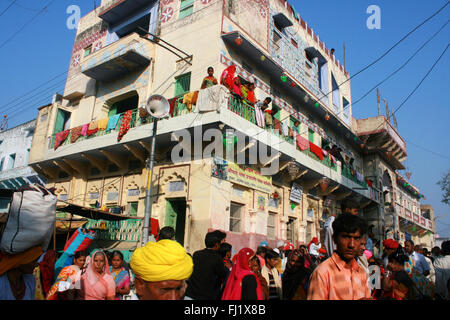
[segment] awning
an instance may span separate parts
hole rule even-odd
[[[87,219],[79,220],[73,220],[71,221],[67,219],[62,220],[58,219],[56,221],[56,228],[57,232],[61,233],[65,233],[69,231],[75,230],[87,223],[88,221]]]
[[[105,21],[112,25],[117,23],[127,17],[128,17],[141,8],[149,5],[150,2],[147,0],[119,0],[99,13],[99,17]]]
[[[143,219],[138,217],[115,214],[106,211],[85,207],[81,206],[64,201],[59,201],[58,204],[63,204],[57,206],[57,211],[62,212],[70,213],[74,215],[81,216],[89,219],[100,220],[117,221],[131,219]]]
[[[281,28],[285,28],[293,25],[292,21],[288,18],[282,13],[278,13],[273,16],[273,18],[277,25],[281,27]]]

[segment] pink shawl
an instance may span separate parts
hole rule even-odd
[[[97,249],[93,254],[85,273],[81,278],[82,287],[84,294],[84,300],[106,300],[107,297],[111,297],[115,296],[115,282],[110,274],[108,262],[107,258],[105,253]],[[101,274],[95,271],[94,265],[94,258],[97,254],[101,254],[104,256],[105,262],[102,273]]]

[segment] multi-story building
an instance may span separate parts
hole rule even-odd
[[[0,189],[6,189],[15,190],[31,183],[36,183],[41,185],[45,185],[45,179],[37,174],[28,164],[29,155],[32,142],[35,131],[36,121],[33,120],[28,122],[7,130],[0,132]],[[10,199],[0,199],[0,213],[9,211],[8,210]]]
[[[149,173],[145,165],[149,153],[154,120],[142,111],[149,97],[157,93],[167,98],[171,107],[170,116],[158,121],[156,135],[156,163],[152,173],[152,218],[158,219],[161,226],[170,225],[176,228],[176,239],[191,252],[204,246],[204,236],[208,230],[219,229],[227,232],[227,240],[237,250],[245,246],[255,248],[262,239],[273,245],[281,238],[297,245],[321,234],[322,221],[332,212],[340,212],[340,201],[351,197],[364,209],[379,201],[380,187],[369,186],[364,176],[363,158],[366,148],[356,134],[357,124],[352,115],[349,74],[294,8],[287,1],[177,0],[154,1],[104,0],[101,7],[80,19],[74,45],[63,99],[39,110],[35,137],[29,159],[35,169],[48,177],[48,186],[56,188],[59,199],[87,207],[101,207],[130,216],[143,217]],[[221,84],[200,91],[201,84],[209,66],[213,67],[217,78],[233,63],[241,83],[254,82],[256,99],[272,98],[274,125],[271,129],[260,125],[254,105],[233,95]],[[115,240],[111,246],[131,249],[140,243],[133,233],[139,234],[141,223],[128,224],[128,220],[113,225],[105,240]],[[342,148],[342,161],[337,160],[324,149],[335,144]],[[261,153],[252,159],[253,150]],[[89,226],[97,226],[98,222],[90,221]],[[198,94],[197,103],[191,100]],[[271,169],[270,175],[262,174]]]
[[[402,163],[407,157],[405,142],[396,129],[384,115],[370,118],[356,120],[358,128],[358,136],[363,140],[367,147],[367,153],[364,158],[364,173],[375,191],[376,201],[372,202],[365,210],[369,222],[376,227],[373,231],[378,239],[393,238],[403,243],[407,239],[415,240],[425,234],[434,235],[435,231],[433,218],[422,216],[420,210],[420,199],[425,197],[397,171],[406,169]]]

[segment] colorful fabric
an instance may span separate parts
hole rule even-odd
[[[431,297],[435,296],[434,295],[434,288],[430,281],[421,273],[417,271],[416,266],[416,264],[413,258],[409,256],[409,260],[404,263],[404,269],[414,283],[416,290],[419,290],[418,294],[419,296],[423,295]]]
[[[133,254],[130,262],[130,266],[135,275],[143,280],[153,282],[169,280],[185,280],[189,278],[193,271],[193,262],[191,257],[187,254],[185,249],[177,242],[172,240],[161,240],[157,242],[149,242],[143,247],[136,249]]]
[[[76,283],[80,281],[81,271],[79,267],[75,265],[69,265],[71,266],[64,267],[59,273],[55,282],[49,291],[46,298],[48,300],[58,300],[59,298],[57,294],[59,286],[61,282],[70,282],[74,287]]]
[[[303,151],[308,149],[309,147],[309,141],[301,136],[302,135],[298,134],[296,136],[297,147],[298,145],[299,150]]]
[[[43,253],[43,252],[40,246],[35,246],[22,253],[14,254],[0,253],[0,275],[2,275],[8,271],[16,268],[24,264],[27,264],[33,261],[38,259]]]
[[[188,92],[190,93],[186,93],[183,98],[183,102],[182,103],[186,105],[186,106],[190,113],[191,111],[192,113],[192,104],[193,106],[195,92]],[[198,90],[197,92],[197,98],[198,96]]]
[[[109,118],[104,118],[100,120],[98,120],[98,130],[102,130],[102,131],[107,129],[108,121],[109,123]]]
[[[255,95],[254,90],[249,90],[247,94],[247,100],[251,103],[253,104],[256,103],[256,99]]]
[[[323,160],[323,155],[322,148],[321,148],[318,146],[311,142],[309,142],[310,147],[310,151],[316,155],[321,160]]]
[[[40,268],[38,265],[33,271],[33,275],[35,279],[35,295],[34,299],[37,300],[45,300],[45,298],[44,294],[41,279],[41,275]]]
[[[42,261],[39,264],[40,273],[42,285],[42,287],[44,295],[46,295],[49,291],[53,283],[54,273],[54,269],[57,258],[57,254],[55,250],[48,250],[45,254]]]
[[[86,271],[81,277],[81,285],[85,300],[106,300],[107,297],[114,297],[116,292],[115,283],[111,275],[110,276],[108,261],[106,254],[103,251],[97,250],[93,252],[91,260],[87,267]],[[94,258],[98,254],[103,255],[105,262],[104,268],[100,274],[95,269],[93,263]]]
[[[95,134],[98,130],[98,121],[92,121],[89,125],[87,131],[87,135],[89,136]]]
[[[244,277],[251,275],[255,277],[257,284],[256,292],[258,300],[263,300],[264,296],[260,281],[256,274],[250,271],[249,260],[256,255],[253,250],[249,248],[244,248],[239,251],[237,255],[230,274],[226,283],[223,295],[222,296],[222,300],[240,300],[242,292],[242,281]]]
[[[86,124],[82,126],[81,135],[83,136],[87,136],[87,132],[89,125],[90,124]]]
[[[249,90],[245,85],[241,85],[241,89],[242,97],[246,99],[247,99],[248,94]]]
[[[120,118],[121,114],[117,114],[109,118],[106,130],[108,131],[113,130],[115,130],[118,122]]]
[[[241,84],[240,79],[239,77],[235,77],[233,81],[233,87],[232,92],[237,95],[240,96],[242,96]]]
[[[233,65],[232,65],[228,67],[222,72],[222,74],[220,78],[220,84],[224,85],[230,89],[231,90],[233,89],[234,83],[234,75],[236,71],[236,67]]]
[[[350,266],[347,266],[346,262],[340,258],[337,253],[333,253],[331,257],[319,264],[312,274],[310,279],[310,283],[308,293],[308,300],[358,300],[364,298],[371,299],[371,293],[368,285],[366,272],[359,266],[357,262],[353,259]]]
[[[129,273],[126,269],[122,267],[121,269],[117,271],[113,271],[111,265],[110,269],[110,273],[112,276],[117,288],[123,289],[125,287],[130,285],[130,278]],[[121,300],[121,295],[117,294],[116,295],[116,300]]]
[[[201,89],[205,89],[218,84],[218,83],[217,79],[213,76],[208,76],[204,78],[202,82]]]
[[[68,136],[70,132],[70,130],[66,130],[61,132],[56,133],[54,146],[54,150],[55,150],[65,141]]]
[[[179,98],[173,98],[168,100],[170,108],[169,114],[172,116],[173,116],[175,110],[175,106],[178,99]]]
[[[117,142],[121,141],[124,135],[129,131],[132,114],[133,110],[128,110],[123,114],[123,118],[122,121],[118,135]]]
[[[79,126],[72,129],[71,130],[71,136],[70,141],[71,143],[75,143],[82,134],[82,132],[83,126]]]

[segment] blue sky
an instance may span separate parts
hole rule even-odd
[[[75,4],[80,7],[82,16],[93,10],[94,0],[17,0],[5,13],[4,10],[15,0],[0,0],[0,27],[3,31],[0,37],[0,62],[2,74],[0,81],[0,115],[9,114],[9,128],[35,118],[37,114],[37,108],[50,102],[52,94],[57,91],[62,92],[64,81],[63,73],[68,70],[75,33],[66,26],[68,6]],[[343,44],[346,44],[346,67],[351,76],[376,59],[412,29],[434,13],[445,4],[446,0],[425,1],[391,0],[302,1],[290,0],[293,6],[325,43],[327,47],[336,49],[335,54],[343,64]],[[450,237],[450,207],[440,203],[442,193],[437,183],[446,170],[450,170],[450,142],[448,138],[450,113],[449,78],[450,60],[448,51],[422,85],[410,99],[396,114],[399,132],[406,141],[408,158],[404,165],[412,172],[411,181],[428,199],[422,202],[434,205],[437,221],[437,230],[441,237]],[[353,102],[373,86],[402,64],[450,18],[450,5],[443,11],[410,36],[378,63],[351,80]],[[388,101],[391,110],[395,110],[399,105],[416,86],[448,44],[450,39],[449,24],[406,67],[380,87],[381,96]],[[376,95],[375,91],[353,107],[354,118],[365,118],[377,115]],[[366,11],[370,5],[378,5],[381,10],[381,30],[369,30],[365,24],[369,16]],[[52,3],[44,13],[37,14],[48,3]],[[45,83],[42,88],[32,91]]]

